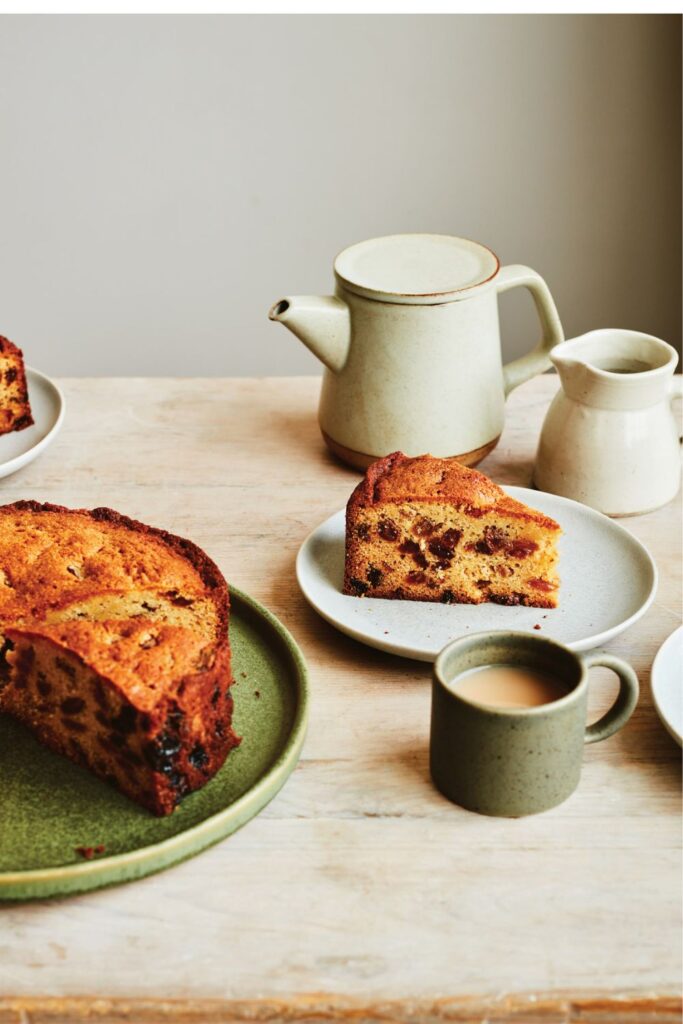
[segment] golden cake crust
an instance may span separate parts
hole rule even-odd
[[[351,495],[347,506],[344,593],[355,596],[449,603],[492,603],[549,608],[556,607],[559,581],[556,569],[558,557],[556,544],[562,529],[550,517],[512,498],[487,477],[452,460],[427,455],[411,458],[398,451],[374,463]]]
[[[0,630],[5,640],[0,661],[0,708],[23,721],[45,744],[114,782],[123,791],[158,814],[170,813],[184,794],[202,785],[218,770],[237,740],[231,728],[232,711],[230,653],[228,636],[229,598],[227,584],[214,562],[192,542],[103,508],[83,510],[26,500],[0,507]]]
[[[106,591],[128,590],[132,587],[170,591],[185,589],[196,595],[210,591],[220,615],[219,627],[227,629],[229,601],[226,582],[214,562],[197,546],[190,541],[124,516],[110,508],[72,509],[57,505],[23,500],[0,507],[0,620],[26,616],[41,618],[49,608]]]
[[[364,478],[358,485],[349,499],[347,510],[352,513],[356,508],[366,508],[385,503],[413,501],[441,503],[446,502],[462,507],[475,516],[479,512],[490,512],[496,508],[507,515],[532,522],[551,530],[561,530],[554,520],[506,495],[502,488],[482,473],[464,466],[452,458],[439,458],[428,455],[409,457],[398,451],[378,460],[369,467]]]
[[[23,357],[23,352],[18,346],[5,336],[0,335],[0,352],[9,355],[13,355]]]
[[[140,711],[153,712],[159,703],[158,687],[162,679],[165,699],[175,699],[184,682],[190,677],[207,669],[209,655],[207,641],[192,630],[147,620],[133,620],[96,622],[78,620],[49,625],[36,624],[23,627],[8,627],[4,634],[13,641],[21,637],[44,638],[66,653],[70,653],[111,681],[122,694]]]

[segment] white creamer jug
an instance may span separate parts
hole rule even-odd
[[[626,330],[607,329],[593,331],[559,345],[550,356],[560,375],[561,386],[548,411],[542,428],[533,479],[538,488],[575,499],[611,516],[637,514],[660,507],[676,496],[680,483],[680,449],[678,431],[671,407],[671,398],[681,394],[681,377],[673,377],[678,358],[677,352],[665,342],[653,336]]]

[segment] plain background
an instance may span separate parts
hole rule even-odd
[[[527,263],[547,278],[569,337],[595,327],[618,326],[651,332],[681,346],[681,19],[676,16],[445,15],[2,16],[0,20],[0,330],[23,346],[29,363],[51,374],[265,375],[317,372],[319,364],[287,331],[266,319],[269,305],[284,294],[330,292],[334,253],[354,241],[379,234],[424,230],[465,235],[489,244],[504,262]],[[535,343],[538,333],[529,297],[522,292],[501,300],[505,355],[510,359]]]

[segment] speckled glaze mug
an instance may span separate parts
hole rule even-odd
[[[434,665],[430,746],[430,770],[435,785],[448,799],[470,810],[489,815],[515,817],[546,811],[567,799],[579,783],[584,745],[608,738],[628,721],[637,703],[639,690],[636,672],[622,660],[604,653],[578,655],[553,640],[522,632],[493,632],[476,634],[453,641],[439,655]],[[549,703],[525,708],[495,707],[478,703],[457,693],[457,680],[462,674],[479,667],[514,664],[565,682],[567,695]],[[612,669],[619,678],[621,688],[614,704],[599,721],[586,727],[589,667],[600,665]]]

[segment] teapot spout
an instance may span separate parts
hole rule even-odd
[[[350,344],[351,333],[349,308],[345,302],[335,296],[292,296],[281,299],[272,306],[269,312],[269,319],[283,324],[299,338],[314,355],[322,361],[327,368],[336,373],[342,370],[347,360]]]

